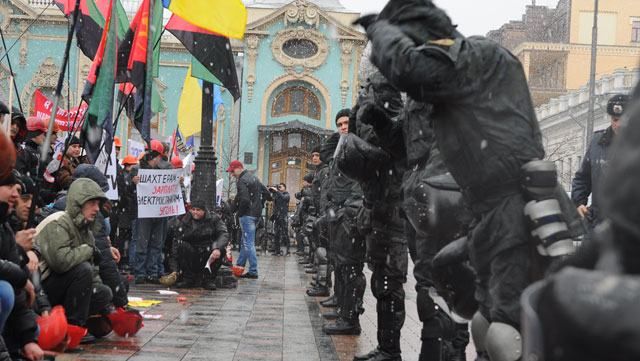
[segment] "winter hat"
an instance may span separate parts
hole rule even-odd
[[[201,209],[207,211],[208,209],[208,208],[205,201],[203,200],[192,200],[191,203],[191,207],[192,209],[195,208]]]
[[[307,173],[309,174],[306,174],[303,178],[304,181],[308,183],[312,183],[314,179],[314,175],[311,173]]]
[[[630,105],[628,119],[623,118],[623,130],[614,142],[613,151],[615,155],[610,162],[609,172],[604,179],[600,194],[596,195],[602,203],[603,209],[603,214],[606,214],[615,226],[625,230],[629,234],[640,240],[640,224],[638,220],[640,216],[640,205],[638,201],[640,197],[640,189],[637,184],[640,180],[640,145],[638,141],[640,137],[640,98],[636,98]]]
[[[313,148],[311,152],[312,154],[314,153],[318,153],[318,155],[321,151],[321,146],[317,146]]]
[[[350,117],[351,113],[351,109],[346,108],[341,110],[336,114],[335,121],[336,125],[337,125],[338,118],[339,119],[343,117]]]
[[[244,168],[244,167],[243,163],[238,160],[233,160],[229,165],[228,169],[227,167],[227,171],[228,173],[232,172],[237,169]]]
[[[17,174],[16,175],[17,177],[22,186],[22,190],[21,195],[34,194],[36,191],[36,189],[34,181],[29,177],[25,175]]]
[[[81,178],[87,178],[92,180],[98,184],[103,192],[107,192],[109,189],[109,185],[107,177],[95,165],[87,164],[80,164],[75,170],[73,174],[73,180]]]
[[[617,94],[610,98],[607,105],[607,114],[611,116],[619,117],[623,115],[625,111],[629,98],[627,95],[621,94]]]
[[[80,139],[79,138],[75,136],[71,136],[71,137],[68,141],[68,146],[75,145],[80,145],[81,143]]]
[[[378,20],[387,20],[392,24],[396,25],[417,44],[422,44],[430,40],[435,40],[456,37],[456,29],[446,12],[439,8],[430,0],[390,0],[378,16]]]
[[[0,154],[2,154],[2,159],[0,162],[0,185],[6,185],[15,184],[17,181],[16,177],[13,171],[15,165],[16,157],[15,149],[14,145],[4,132],[0,131]]]

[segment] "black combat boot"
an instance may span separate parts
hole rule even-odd
[[[334,295],[329,298],[320,302],[320,305],[327,308],[333,308],[337,307],[337,299],[335,295]]]
[[[330,294],[329,289],[325,286],[318,286],[307,290],[307,295],[311,297],[328,297]]]
[[[338,319],[339,316],[335,309],[329,311],[321,314],[324,319],[330,320],[333,320]]]
[[[323,331],[328,335],[361,335],[361,328],[358,320],[353,321],[349,321],[342,318],[338,318],[335,324],[323,326]]]

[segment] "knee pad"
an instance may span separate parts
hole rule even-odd
[[[489,322],[480,312],[476,312],[471,322],[471,332],[473,341],[475,346],[478,351],[486,351],[486,339],[488,330],[490,326]]]
[[[490,326],[486,334],[486,348],[491,360],[494,361],[518,361],[522,356],[522,338],[518,330],[508,324],[493,322]]]
[[[320,247],[316,249],[316,259],[319,264],[326,264],[328,261],[327,252],[326,248]]]

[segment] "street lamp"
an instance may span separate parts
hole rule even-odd
[[[203,80],[202,99],[201,134],[201,142],[198,154],[194,160],[195,166],[191,195],[191,199],[197,199],[205,203],[208,210],[213,211],[216,205],[216,162],[217,160],[213,146],[213,99],[214,89],[212,83]]]

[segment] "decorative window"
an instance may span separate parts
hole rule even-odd
[[[632,23],[632,32],[631,41],[635,43],[640,43],[640,19],[638,20],[634,20]]]
[[[305,59],[313,56],[317,54],[318,50],[318,45],[311,40],[295,38],[285,41],[282,46],[282,49],[285,54],[293,58],[298,59]]]
[[[253,164],[253,153],[251,152],[245,152],[244,155],[244,163],[249,165]]]
[[[272,138],[272,152],[276,152],[275,153],[282,151],[283,145],[283,140],[282,135],[273,135]]]
[[[319,120],[321,116],[321,110],[320,103],[316,95],[305,87],[299,86],[296,86],[284,89],[281,93],[277,95],[272,107],[272,117],[279,117],[294,114],[304,115],[310,118]]]
[[[302,135],[299,133],[293,133],[288,135],[288,148],[302,148]]]

